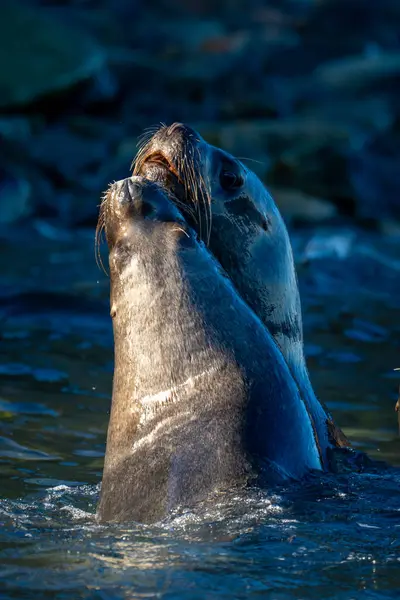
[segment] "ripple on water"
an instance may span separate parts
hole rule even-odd
[[[377,598],[394,597],[397,592],[400,542],[398,518],[400,513],[398,494],[400,479],[397,470],[374,464],[369,472],[312,478],[306,484],[276,490],[273,495],[251,490],[217,495],[192,510],[178,511],[156,525],[98,525],[93,517],[100,487],[59,485],[23,501],[1,501],[0,520],[4,534],[0,558],[0,576],[8,593],[58,591],[64,598],[89,597],[98,589],[114,598],[160,597],[199,598],[257,597],[260,592],[274,593],[273,598],[326,598],[346,597],[363,598],[358,582],[364,580],[364,588],[374,591]]]
[[[111,391],[112,339],[106,284],[99,292],[99,273],[84,260],[60,264],[48,263],[46,257],[60,253],[68,257],[80,247],[82,256],[92,256],[92,239],[80,241],[79,235],[72,241],[39,241],[33,246],[32,264],[21,263],[13,245],[1,255],[8,273],[3,288],[10,295],[0,299],[3,330],[0,340],[0,478],[0,599],[112,599],[163,598],[173,600],[268,598],[272,600],[329,599],[336,600],[397,599],[400,586],[400,475],[397,469],[338,454],[335,474],[265,493],[252,490],[220,494],[191,510],[178,511],[156,525],[98,525],[95,519]],[[326,402],[356,447],[400,466],[400,441],[394,409],[400,378],[391,370],[399,365],[399,262],[398,242],[352,232],[340,234],[320,231],[311,245],[309,232],[297,233],[293,242],[301,261],[299,275],[304,313],[306,349],[312,380],[319,396]],[[31,267],[40,268],[40,278],[31,272]]]

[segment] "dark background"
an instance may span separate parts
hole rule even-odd
[[[400,303],[400,0],[24,0],[0,0],[0,598],[50,599],[211,598],[397,599],[399,595],[399,523],[400,448],[399,425],[395,411],[400,375]],[[266,182],[288,223],[301,292],[306,359],[315,392],[326,404],[355,449],[393,465],[393,470],[382,465],[369,475],[357,461],[351,466],[337,457],[338,474],[306,485],[303,492],[246,502],[217,502],[214,510],[168,521],[160,528],[105,528],[94,525],[110,407],[113,366],[113,342],[109,305],[109,278],[95,265],[94,238],[100,197],[110,181],[129,176],[138,136],[148,126],[177,120],[190,123],[208,140],[244,159]]]
[[[400,379],[400,306],[400,0],[24,0],[0,0],[0,597],[6,599],[123,599],[142,597],[185,598],[363,599],[386,600],[399,598],[399,491],[400,443],[398,419],[394,410]],[[163,528],[105,528],[94,525],[110,408],[113,366],[113,342],[109,305],[109,278],[96,266],[94,241],[99,201],[109,182],[129,176],[138,137],[146,127],[177,120],[190,123],[209,141],[242,158],[267,184],[288,223],[301,292],[306,359],[314,389],[356,449],[387,462],[369,474],[358,461],[352,466],[337,458],[338,475],[312,482],[301,491],[252,503],[216,504],[214,511],[167,521]]]
[[[207,140],[239,156],[258,161],[247,163],[266,181],[288,221],[297,224],[328,220],[335,224],[354,218],[360,226],[393,232],[400,215],[400,4],[399,0],[70,0],[2,1],[0,31],[0,224],[8,233],[11,225],[26,224],[43,230],[43,223],[62,229],[95,226],[100,195],[110,181],[128,176],[137,138],[144,128],[159,122],[185,121],[197,128]]]
[[[138,135],[147,127],[163,122],[184,121],[198,129],[205,139],[239,156],[267,183],[289,226],[301,292],[306,358],[315,392],[328,406],[354,446],[399,465],[398,423],[394,410],[399,383],[400,340],[400,0],[152,0],[2,1],[0,11],[0,388],[0,440],[3,434],[9,463],[9,438],[23,446],[27,443],[45,453],[65,456],[64,463],[37,464],[42,477],[75,478],[78,459],[83,479],[100,480],[111,393],[113,354],[108,278],[95,264],[94,239],[100,198],[110,181],[128,177]],[[8,483],[14,496],[24,492],[24,476],[12,458]],[[94,439],[83,439],[85,458],[67,436],[84,428]]]

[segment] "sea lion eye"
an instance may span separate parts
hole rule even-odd
[[[243,184],[243,178],[239,175],[238,175],[231,171],[222,171],[220,174],[220,182],[222,187],[226,190],[230,190],[240,188]]]

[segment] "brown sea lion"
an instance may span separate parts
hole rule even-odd
[[[102,204],[100,223],[105,229],[109,250],[111,302],[115,348],[115,362],[112,403],[98,516],[100,521],[156,521],[178,505],[191,505],[217,489],[229,489],[255,482],[262,484],[290,478],[299,479],[312,470],[322,468],[321,460],[308,412],[282,354],[265,326],[239,295],[220,265],[159,184],[136,176],[111,186]]]
[[[328,451],[330,447],[349,445],[327,410],[316,397],[311,385],[304,356],[301,305],[291,246],[286,227],[275,203],[265,187],[255,174],[241,162],[226,152],[207,143],[195,130],[179,122],[169,126],[162,126],[145,137],[134,163],[134,173],[160,183],[174,195],[175,201],[186,219],[204,241],[229,276],[238,293],[263,322],[275,339],[298,385],[309,412],[325,469],[329,469]]]

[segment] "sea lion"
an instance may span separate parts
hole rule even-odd
[[[311,470],[320,470],[322,466],[309,415],[285,361],[271,335],[256,315],[241,298],[221,267],[159,184],[136,176],[112,185],[103,200],[99,224],[105,229],[109,252],[111,303],[115,349],[115,360],[112,401],[98,519],[102,521],[157,521],[178,505],[191,505],[216,489],[302,477]]]
[[[133,173],[159,182],[174,194],[176,202],[186,219],[204,241],[229,276],[238,293],[267,327],[279,346],[305,400],[320,449],[325,469],[329,469],[328,448],[349,444],[327,410],[316,397],[311,385],[304,356],[301,305],[292,251],[287,229],[274,201],[263,184],[254,173],[240,161],[226,152],[209,144],[192,128],[179,122],[169,126],[162,126],[145,137],[133,165]]]

